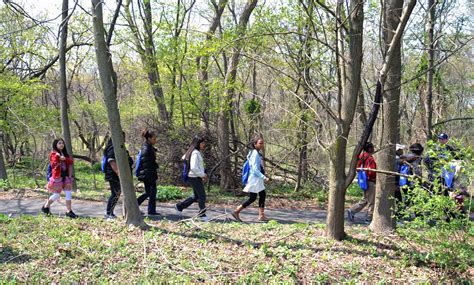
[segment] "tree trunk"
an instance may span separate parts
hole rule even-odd
[[[427,91],[425,104],[426,114],[426,129],[425,131],[427,139],[431,139],[432,135],[433,105],[433,88],[434,66],[434,29],[435,22],[436,0],[428,0],[428,26],[427,24],[428,32],[428,41],[427,45],[428,51],[428,62],[427,85]]]
[[[377,157],[378,159],[378,168],[391,171],[396,172],[395,148],[399,135],[398,121],[401,77],[401,39],[393,47],[392,59],[384,87],[383,99],[384,117],[384,130],[382,134],[382,149]],[[378,173],[377,177],[375,203],[373,219],[370,227],[374,232],[383,233],[393,231],[395,227],[395,223],[392,217],[394,195],[397,185],[396,177]],[[403,0],[387,0],[384,5],[385,11],[384,35],[385,51],[388,52],[396,30],[399,25],[403,7]]]
[[[110,52],[105,40],[104,31],[102,9],[102,4],[101,0],[92,0],[93,19],[93,23],[96,55],[99,72],[103,93],[104,101],[106,106],[108,119],[118,167],[122,191],[124,195],[124,201],[126,212],[126,224],[142,227],[146,227],[141,214],[140,214],[133,184],[131,171],[129,166],[127,153],[125,148],[123,132],[121,124],[116,94],[117,92],[117,79],[114,71]]]
[[[166,106],[163,89],[161,83],[160,75],[157,62],[156,63],[155,48],[153,39],[152,20],[152,16],[150,0],[143,0],[143,7],[144,17],[142,17],[145,32],[141,35],[133,16],[130,11],[129,7],[131,0],[127,0],[124,6],[125,13],[125,17],[131,30],[134,40],[136,48],[140,56],[142,63],[145,67],[151,89],[158,108],[160,119],[162,123],[168,126],[172,126]],[[137,0],[139,5],[141,0]],[[143,43],[140,41],[143,37]]]
[[[349,28],[348,34],[349,38],[349,47],[346,53],[344,54],[345,60],[338,59],[340,63],[339,67],[343,75],[340,88],[344,88],[338,103],[340,112],[340,120],[337,129],[337,137],[330,149],[331,171],[330,180],[327,223],[327,236],[333,239],[340,240],[344,238],[344,211],[345,191],[349,184],[346,180],[346,175],[345,171],[346,163],[347,138],[350,132],[350,128],[354,117],[360,86],[361,78],[363,32],[364,12],[363,8],[364,0],[350,0],[350,8],[348,12]]]
[[[327,221],[327,237],[337,240],[341,240],[345,237],[344,226],[344,219],[345,195],[347,186],[345,183],[345,167],[346,151],[347,141],[343,138],[339,136],[330,152],[330,162],[329,185],[329,196],[327,214],[328,212]]]
[[[67,82],[66,67],[66,52],[68,25],[68,0],[62,0],[62,13],[61,32],[59,52],[60,54],[59,60],[60,72],[60,89],[61,123],[63,136],[68,154],[73,158],[73,153],[71,135],[68,114]],[[74,164],[72,167],[72,173],[74,176]],[[77,187],[74,181],[74,190]]]
[[[232,175],[229,147],[230,135],[229,126],[229,122],[234,94],[235,91],[234,86],[237,72],[237,68],[240,58],[240,54],[242,43],[239,39],[234,46],[234,52],[231,58],[230,64],[225,79],[225,92],[222,98],[218,121],[218,133],[219,155],[220,160],[222,161],[220,169],[221,179],[220,184],[220,188],[225,191],[228,191],[236,187]],[[237,38],[242,37],[245,33],[250,16],[257,4],[258,0],[248,0],[248,1],[240,17],[237,29]]]
[[[4,151],[3,142],[3,134],[0,133],[0,180],[4,180],[8,178],[7,176],[5,160],[4,161],[3,149]]]

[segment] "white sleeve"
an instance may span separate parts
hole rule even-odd
[[[200,177],[205,177],[206,174],[205,174],[204,170],[200,164],[199,158],[199,154],[197,151],[193,151],[193,152],[190,159],[190,172],[191,172],[197,176]]]

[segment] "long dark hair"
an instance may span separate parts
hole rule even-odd
[[[141,135],[145,140],[149,140],[148,139],[156,136],[156,133],[150,130],[147,129],[149,128],[145,128],[141,133]]]
[[[64,139],[60,138],[58,138],[53,140],[52,147],[53,150],[59,153],[62,153],[65,157],[69,157]],[[57,145],[59,141],[62,141],[64,144],[64,148],[61,152],[57,147]]]
[[[195,149],[199,150],[199,147],[200,143],[205,142],[207,137],[195,135],[190,145],[185,154],[185,160],[188,161],[189,161],[192,153]]]
[[[253,136],[249,142],[248,146],[250,149],[251,150],[255,149],[255,146],[259,140],[263,140],[263,137],[259,135],[254,135],[256,136]]]

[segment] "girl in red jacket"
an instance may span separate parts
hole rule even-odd
[[[65,143],[63,139],[54,139],[52,146],[53,149],[49,156],[49,160],[52,170],[52,174],[47,185],[48,190],[53,193],[42,207],[42,212],[49,215],[50,213],[50,207],[52,203],[60,198],[61,191],[64,190],[67,210],[66,215],[71,218],[77,218],[77,215],[72,211],[71,207],[72,193],[71,194],[73,180],[72,171],[73,159],[69,156],[65,147]]]

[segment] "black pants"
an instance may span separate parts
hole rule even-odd
[[[117,203],[121,193],[121,190],[120,181],[116,180],[110,180],[109,183],[111,191],[111,195],[108,200],[107,204],[106,213],[108,215],[112,215],[114,211],[114,209]]]
[[[241,205],[245,208],[247,207],[255,201],[257,197],[257,193],[249,193],[249,198]],[[264,208],[265,206],[266,193],[265,190],[263,190],[258,193],[259,199],[259,208]]]
[[[148,198],[149,198],[148,207],[148,214],[155,214],[156,212],[156,199],[157,189],[156,180],[152,180],[154,181],[144,181],[145,189],[145,193],[141,195],[137,198],[138,205],[140,205]]]
[[[206,208],[205,204],[206,200],[206,195],[204,187],[202,180],[202,178],[189,177],[188,180],[189,184],[192,186],[193,190],[193,195],[189,197],[183,201],[177,204],[176,207],[181,211],[187,208],[192,204],[197,201],[199,206],[200,211],[199,212],[199,216],[205,216]]]

